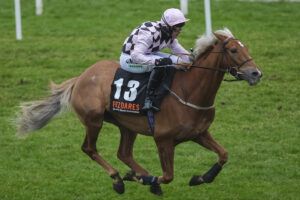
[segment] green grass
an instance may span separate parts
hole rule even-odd
[[[34,133],[24,140],[15,138],[15,127],[11,124],[20,103],[38,99],[48,94],[47,87],[50,80],[60,82],[80,74],[89,66],[101,59],[118,59],[123,40],[134,27],[146,20],[158,20],[164,9],[178,6],[179,1],[149,0],[143,1],[146,6],[141,5],[141,1],[94,0],[84,1],[74,0],[64,1],[58,0],[44,1],[44,12],[42,16],[34,16],[34,1],[22,1],[23,31],[23,41],[15,41],[13,9],[13,1],[0,0],[0,181],[0,200],[40,199],[38,200],[76,199],[158,199],[149,192],[149,188],[133,183],[126,183],[125,195],[117,195],[111,188],[111,180],[100,167],[81,152],[80,148],[84,135],[84,130],[74,113],[67,113],[55,119],[43,129]],[[229,27],[237,38],[247,44],[253,57],[264,73],[261,83],[254,87],[250,87],[244,82],[224,82],[219,91],[216,101],[217,112],[215,121],[210,129],[215,137],[229,152],[229,161],[213,184],[196,187],[189,187],[188,182],[192,175],[204,173],[216,160],[215,154],[207,151],[193,143],[188,142],[177,147],[175,159],[175,180],[168,185],[163,185],[164,199],[280,199],[299,199],[300,171],[299,147],[300,117],[299,104],[300,22],[300,3],[252,3],[233,1],[211,1],[213,28]],[[191,0],[189,8],[189,22],[180,37],[181,42],[186,48],[193,47],[196,38],[205,31],[204,27],[203,1]],[[106,123],[98,142],[98,148],[102,155],[123,174],[129,169],[116,158],[119,136],[117,128]],[[154,175],[162,174],[153,138],[141,136],[136,140],[135,151],[136,159]]]

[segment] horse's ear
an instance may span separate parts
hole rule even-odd
[[[213,33],[218,40],[223,41],[226,39],[228,38],[226,36],[215,33]]]

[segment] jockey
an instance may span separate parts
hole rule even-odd
[[[188,20],[179,9],[171,8],[166,10],[165,10],[160,21],[154,22],[145,22],[133,30],[130,35],[126,39],[123,45],[120,61],[121,68],[127,71],[135,73],[140,73],[151,72],[150,78],[147,87],[145,103],[142,109],[144,111],[152,109],[159,112],[159,108],[153,105],[152,101],[154,97],[155,90],[160,84],[164,74],[164,66],[181,63],[189,63],[190,61],[188,54],[190,53],[181,46],[176,38],[180,33],[182,28]],[[159,52],[166,47],[170,49],[174,55]],[[140,65],[133,65],[138,64]]]

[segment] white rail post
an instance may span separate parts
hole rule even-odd
[[[14,1],[15,5],[15,14],[16,30],[16,39],[18,40],[22,40],[22,33],[21,18],[21,9],[20,0],[16,0]]]
[[[36,9],[36,15],[39,15],[37,16],[42,15],[43,9],[43,1],[41,0],[37,0],[35,1]]]
[[[210,0],[204,0],[205,11],[205,15],[206,29],[206,35],[208,35],[212,33],[211,15],[210,6]]]
[[[180,7],[183,14],[186,15],[188,14],[188,0],[180,0]]]

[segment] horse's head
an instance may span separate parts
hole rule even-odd
[[[245,80],[251,85],[254,85],[259,82],[259,81],[262,76],[262,74],[255,63],[252,58],[249,54],[247,47],[242,44],[239,40],[234,38],[234,37],[228,29],[225,29],[221,31],[216,31],[214,34],[215,36],[218,40],[218,42],[221,42],[223,50],[222,50],[224,61],[225,66],[231,75],[238,79]]]

